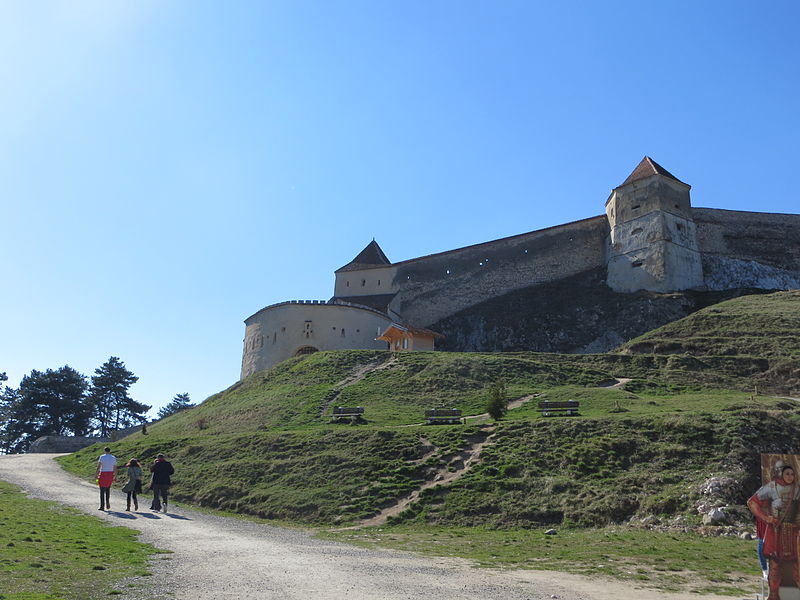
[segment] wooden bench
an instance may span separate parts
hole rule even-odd
[[[425,411],[425,417],[428,424],[458,424],[462,423],[461,412],[459,409],[431,409]]]
[[[571,400],[569,401],[559,401],[561,402],[543,401],[539,402],[538,406],[543,416],[578,416],[579,401]]]
[[[361,418],[364,412],[364,408],[359,406],[355,407],[349,407],[337,406],[333,408],[332,419],[333,421],[337,421],[347,419],[355,421]]]

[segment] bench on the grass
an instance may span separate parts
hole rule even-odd
[[[569,401],[560,401],[556,402],[550,401],[543,401],[539,402],[538,406],[543,416],[574,416],[578,415],[579,401],[571,400]]]
[[[431,409],[425,411],[425,417],[428,424],[458,424],[462,423],[461,411],[458,409],[443,409]]]
[[[346,419],[355,420],[361,418],[364,412],[364,408],[359,406],[355,407],[349,407],[337,406],[333,408],[332,419],[335,421]]]

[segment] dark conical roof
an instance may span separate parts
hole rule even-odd
[[[656,174],[668,177],[681,183],[685,183],[680,180],[648,156],[645,156],[639,164],[623,183],[618,188],[638,180],[644,179]]]
[[[373,239],[351,262],[337,270],[336,272],[342,271],[359,270],[365,268],[380,266],[390,265],[391,263],[375,240]]]

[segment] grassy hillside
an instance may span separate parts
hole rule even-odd
[[[726,474],[738,481],[739,493],[728,501],[739,505],[756,484],[760,451],[793,452],[800,428],[796,402],[765,394],[765,375],[795,359],[799,343],[785,341],[800,329],[797,314],[800,293],[788,293],[736,299],[707,309],[637,340],[622,353],[599,355],[418,353],[371,351],[323,352],[290,360],[244,380],[195,407],[151,426],[149,435],[134,434],[113,446],[120,460],[135,456],[149,462],[159,450],[168,454],[177,467],[175,498],[201,505],[272,518],[322,524],[357,523],[445,473],[459,469],[466,449],[478,441],[486,443],[479,463],[452,484],[428,490],[395,521],[504,527],[558,523],[584,526],[622,522],[633,517],[681,515],[697,524],[700,483],[712,475]],[[490,424],[485,412],[488,386],[497,381],[505,383],[510,397],[531,400],[511,410],[501,424]],[[439,406],[460,408],[468,418],[465,426],[423,426],[425,409]],[[581,401],[580,418],[545,418],[536,409],[541,399]],[[363,405],[365,418],[358,424],[331,424],[330,413],[335,405]],[[67,467],[90,478],[98,448],[89,448],[63,459]],[[730,339],[741,326],[739,349],[747,355],[716,355],[725,331]],[[635,354],[631,348],[677,348],[691,339],[693,354]],[[789,377],[777,380],[776,389],[794,385]],[[629,378],[625,386],[611,384]],[[761,396],[751,393],[760,384]]]
[[[800,358],[800,290],[764,295],[744,296],[703,309],[689,316],[649,332],[623,345],[620,351],[641,354],[689,354],[697,356],[740,356],[744,355],[764,357]]]
[[[330,533],[357,543],[385,543],[470,557],[485,564],[569,568],[578,572],[611,574],[676,590],[740,594],[752,591],[750,569],[757,572],[750,541],[712,542],[677,528],[707,532],[700,519],[710,506],[727,505],[734,521],[750,526],[743,502],[759,484],[759,453],[800,453],[800,413],[797,401],[784,396],[800,396],[798,292],[738,298],[706,309],[635,340],[614,354],[566,355],[525,352],[493,354],[432,352],[395,354],[378,351],[323,352],[287,361],[236,384],[196,406],[112,445],[120,460],[135,456],[147,462],[164,451],[176,466],[174,499],[217,509],[289,522],[328,526],[357,525],[413,494],[414,501],[395,510],[381,528]],[[552,542],[537,528],[557,525],[566,536],[603,536],[622,541],[599,557],[581,544]],[[500,423],[491,422],[484,413],[491,383],[503,381],[514,406]],[[437,406],[461,408],[467,424],[446,426],[423,426],[424,410]],[[579,400],[580,417],[542,417],[536,406],[542,400]],[[99,448],[95,446],[61,459],[66,467],[90,480]],[[586,528],[622,523],[658,528],[651,542],[635,532],[580,533]],[[331,410],[338,405],[363,405],[365,418],[357,423],[331,424]],[[724,567],[682,552],[686,544],[697,544],[703,556],[715,557],[724,545],[728,557]],[[702,483],[720,475],[728,481],[723,495],[709,496]],[[677,554],[665,568],[664,553],[672,543]],[[546,542],[534,552],[526,540],[541,539]],[[660,548],[645,557],[642,544]],[[481,448],[480,459],[471,463],[476,448]]]

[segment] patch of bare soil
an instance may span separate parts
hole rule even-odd
[[[420,494],[427,489],[449,484],[461,477],[469,470],[471,466],[479,461],[482,449],[493,440],[492,428],[487,428],[481,434],[468,439],[468,443],[461,451],[448,457],[444,466],[432,470],[429,480],[408,494],[398,499],[396,503],[380,511],[377,515],[362,521],[358,527],[377,526],[384,524],[391,517],[399,514],[419,498]],[[437,450],[425,439],[427,451],[422,458],[414,462],[421,462],[434,455]]]
[[[597,387],[600,387],[610,389],[615,389],[620,388],[632,380],[631,378],[618,378],[605,381],[600,383]]]

